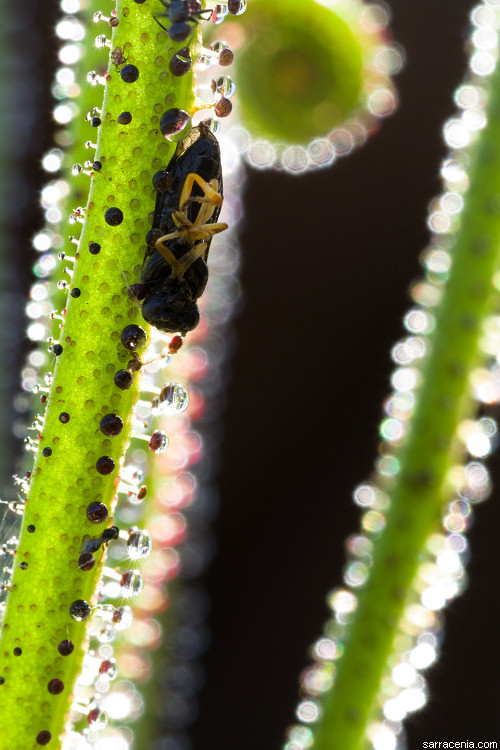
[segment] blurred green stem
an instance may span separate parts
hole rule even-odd
[[[357,594],[358,606],[345,643],[345,652],[339,661],[333,689],[324,699],[323,716],[316,732],[314,750],[358,750],[374,708],[383,673],[428,537],[439,521],[444,502],[450,499],[452,488],[447,481],[449,471],[460,458],[457,429],[461,421],[472,412],[469,379],[471,370],[485,358],[480,349],[480,337],[485,319],[493,313],[496,296],[492,281],[499,264],[500,246],[500,66],[488,84],[491,97],[487,111],[487,125],[472,150],[468,173],[470,182],[452,256],[452,266],[436,316],[435,330],[428,338],[429,353],[422,367],[422,380],[405,444],[401,451],[399,471],[388,491],[391,504],[386,516],[386,525],[374,547],[373,563],[367,583]]]

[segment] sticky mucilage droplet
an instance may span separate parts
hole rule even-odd
[[[176,142],[184,140],[190,134],[192,127],[191,118],[188,113],[181,109],[173,108],[166,111],[162,116],[160,122],[160,129],[165,138],[168,140]]]
[[[123,345],[124,346],[131,351],[142,348],[146,342],[147,338],[146,334],[143,328],[135,324],[132,324],[125,327],[120,334],[120,338]]]
[[[90,617],[91,611],[91,607],[89,603],[84,600],[78,599],[80,600],[76,600],[70,605],[69,612],[72,619],[79,622],[86,620]]]
[[[163,414],[175,414],[182,413],[188,407],[189,401],[189,397],[188,392],[185,387],[180,384],[174,383],[167,383],[161,390],[159,395],[153,399],[152,404],[154,413]]]

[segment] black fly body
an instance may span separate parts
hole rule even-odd
[[[146,251],[138,287],[141,292],[138,296],[142,301],[142,314],[147,322],[164,332],[185,334],[196,327],[199,322],[199,313],[196,300],[203,294],[208,278],[207,257],[213,235],[227,229],[227,224],[217,222],[223,200],[222,176],[219,144],[216,138],[204,124],[200,123],[191,133],[188,145],[179,156],[174,158],[167,170],[156,173],[152,183],[158,189],[152,229],[147,236],[148,247]]]

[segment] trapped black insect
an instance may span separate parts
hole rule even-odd
[[[200,320],[196,300],[203,294],[208,278],[207,257],[213,234],[226,230],[227,224],[217,222],[223,199],[222,175],[219,144],[216,138],[204,124],[200,123],[191,133],[187,146],[179,156],[175,156],[168,169],[154,175],[153,184],[158,190],[152,228],[148,235],[148,243],[140,279],[147,292],[142,304],[142,313],[147,322],[162,331],[183,334],[195,328]]]

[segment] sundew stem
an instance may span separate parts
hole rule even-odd
[[[119,0],[115,8],[119,23],[112,31],[112,49],[121,48],[127,65],[135,66],[138,75],[120,76],[123,65],[110,63],[95,157],[102,163],[101,171],[94,173],[66,313],[58,345],[54,350],[57,360],[40,436],[0,644],[0,684],[3,720],[0,747],[11,750],[32,750],[42,745],[57,748],[84,651],[86,609],[82,604],[80,620],[70,615],[70,606],[80,600],[95,605],[94,591],[103,561],[103,545],[95,552],[96,566],[86,571],[77,566],[84,536],[100,536],[111,520],[120,465],[132,428],[131,410],[139,395],[139,373],[134,373],[131,387],[123,389],[115,383],[114,374],[126,367],[133,354],[122,342],[121,333],[131,323],[147,328],[136,305],[127,296],[127,282],[134,283],[144,255],[144,237],[149,228],[148,217],[155,206],[151,176],[171,159],[175,145],[164,140],[158,125],[164,110],[176,107],[192,113],[194,104],[193,72],[176,78],[169,73],[169,61],[178,47],[155,22],[150,4],[125,3]],[[124,425],[118,436],[105,436],[99,425],[105,414],[118,414]],[[90,503],[104,503],[110,516],[99,523],[88,520],[86,511]],[[61,647],[62,641],[71,641],[75,649]],[[139,352],[147,339],[138,341]],[[132,117],[118,118],[125,111]],[[103,24],[103,33],[111,30]]]
[[[480,340],[484,319],[494,311],[497,298],[492,281],[500,259],[500,214],[498,209],[500,190],[500,66],[496,67],[489,84],[490,100],[487,109],[487,124],[470,154],[469,187],[454,246],[452,267],[436,317],[435,331],[428,338],[429,353],[422,368],[422,381],[407,440],[400,456],[400,468],[388,493],[391,501],[384,529],[374,546],[373,563],[367,583],[357,594],[358,606],[345,643],[345,652],[339,661],[333,689],[322,701],[322,715],[315,734],[314,750],[355,750],[366,741],[366,729],[373,712],[381,680],[428,536],[439,521],[445,500],[450,499],[449,471],[461,456],[457,438],[457,428],[461,420],[473,411],[469,389],[470,370],[481,361]]]

